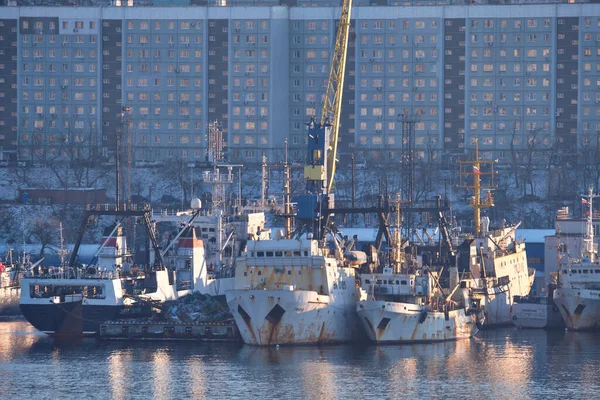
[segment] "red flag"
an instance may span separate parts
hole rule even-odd
[[[589,204],[587,200],[583,198],[582,197],[581,201],[583,205],[585,205]]]
[[[474,165],[473,166],[473,173],[476,174],[481,174],[481,172],[479,168]]]

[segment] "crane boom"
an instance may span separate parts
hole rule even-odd
[[[334,196],[331,192],[334,180],[335,171],[344,79],[350,27],[352,0],[342,0],[342,7],[326,92],[323,104],[320,123],[313,116],[308,126],[307,155],[307,164],[304,168],[304,176],[306,180],[306,193],[297,197],[297,209],[296,220],[301,231],[307,231],[312,233],[315,239],[324,238],[326,229],[329,224],[329,214],[328,210],[334,208]]]
[[[331,192],[335,173],[339,132],[339,125],[342,103],[342,96],[345,72],[350,27],[351,18],[352,0],[344,0],[343,2],[332,60],[327,88],[321,115],[321,125],[328,123],[332,125],[327,156],[327,169],[326,184],[327,192]]]

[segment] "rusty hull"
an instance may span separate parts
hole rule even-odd
[[[361,329],[356,317],[355,308],[355,303],[331,305],[329,296],[321,295],[314,291],[266,290],[233,290],[226,293],[229,307],[233,314],[242,338],[246,344],[262,346],[277,345],[339,343],[351,341],[360,337]],[[274,321],[268,317],[276,304],[285,311],[278,321]],[[247,314],[246,319],[238,306]]]
[[[525,250],[503,255],[498,255],[493,259],[494,273],[495,278],[489,278],[487,281],[483,280],[481,282],[485,287],[473,291],[473,298],[478,299],[485,312],[485,328],[500,325],[508,325],[512,324],[511,313],[511,308],[514,296],[527,296],[529,293],[533,284],[534,276],[534,270],[528,268],[526,254]],[[506,282],[500,283],[500,278],[505,278]]]
[[[600,328],[600,290],[595,290],[572,288],[562,288],[556,288],[553,295],[554,301],[559,310],[568,329],[576,331],[589,330],[596,330]]]
[[[408,303],[393,303],[382,301],[367,300],[357,303],[357,314],[370,340],[379,343],[398,343],[435,342],[469,338],[477,333],[478,317],[474,314],[467,315],[464,309],[453,310],[448,312],[448,319],[443,312],[429,311],[423,320],[421,307],[417,305]]]

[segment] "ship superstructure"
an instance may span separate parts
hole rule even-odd
[[[350,261],[343,264],[339,254],[330,253],[315,240],[307,239],[273,239],[248,242],[246,250],[238,260],[236,268],[235,289],[226,293],[228,304],[245,343],[256,345],[325,343],[347,342],[358,338],[361,333],[356,319],[355,305],[361,293],[356,286],[355,265]]]
[[[226,290],[234,289],[235,261],[248,240],[266,239],[270,237],[270,230],[265,227],[266,223],[264,212],[241,213],[234,215],[225,215],[218,209],[217,212],[211,212],[201,213],[195,217],[188,230],[175,242],[169,247],[163,251],[166,266],[180,265],[182,270],[187,270],[192,260],[198,252],[197,246],[202,248],[202,267],[203,272],[194,286],[196,291],[224,299]],[[194,211],[176,212],[163,211],[152,215],[155,222],[170,222],[180,224],[186,222]]]
[[[569,330],[594,330],[600,328],[600,264],[598,258],[598,248],[594,240],[593,211],[593,199],[592,188],[586,197],[581,200],[586,207],[585,231],[582,242],[581,258],[573,255],[562,254],[559,260],[557,286],[553,295],[554,301],[566,325]]]
[[[195,291],[202,291],[206,284],[207,267],[205,261],[203,243],[197,237],[190,221],[181,228],[180,232],[164,252],[159,248],[156,238],[154,225],[150,218],[151,212],[149,208],[121,210],[107,205],[88,207],[80,235],[69,262],[57,267],[35,267],[28,270],[26,275],[21,281],[20,309],[27,320],[39,330],[48,334],[89,335],[95,334],[102,322],[117,318],[125,308],[127,311],[148,309],[153,305],[176,299]],[[93,261],[90,265],[78,265],[76,261],[77,251],[90,217],[106,214],[124,218],[137,217],[144,221],[154,251],[149,256],[147,263],[139,265],[134,262],[127,242],[122,219],[106,230]],[[172,247],[172,253],[167,257],[169,264],[164,263],[166,252]]]
[[[356,311],[369,339],[378,343],[398,343],[443,341],[472,337],[478,330],[478,326],[483,323],[483,314],[472,306],[467,282],[459,282],[457,266],[450,264],[456,257],[446,257],[441,254],[438,260],[431,259],[424,265],[423,256],[419,254],[418,246],[410,246],[400,238],[400,213],[398,209],[397,220],[390,258],[390,263],[379,271],[371,274],[363,273],[360,278],[362,288],[367,294],[367,298],[358,302]],[[441,285],[444,267],[449,268],[446,288]],[[446,254],[453,253],[453,249],[446,249]],[[445,226],[441,225],[446,235]]]
[[[473,190],[474,194],[470,204],[474,211],[475,230],[473,234],[464,236],[458,248],[459,256],[459,271],[470,271],[472,279],[471,295],[474,302],[484,309],[486,326],[502,325],[511,323],[511,316],[510,309],[513,304],[514,296],[524,296],[528,295],[533,284],[535,269],[528,268],[525,243],[516,239],[516,230],[520,224],[490,229],[490,219],[486,216],[481,217],[481,208],[494,206],[492,191],[495,187],[494,182],[494,161],[485,161],[479,159],[477,138],[475,140],[475,156],[473,160],[462,161],[460,174],[461,180],[461,187]],[[482,177],[486,177],[488,181],[482,185]],[[489,189],[482,197],[481,189]],[[468,182],[468,177],[472,177],[472,183]]]
[[[227,301],[245,343],[256,345],[326,343],[344,342],[355,339],[361,331],[356,318],[355,307],[360,291],[356,284],[356,268],[366,256],[357,252],[345,254],[345,243],[338,242],[335,238],[337,231],[330,223],[330,209],[334,208],[332,191],[337,158],[337,150],[341,108],[352,4],[352,0],[344,0],[341,9],[341,14],[326,93],[319,123],[313,117],[308,126],[308,142],[307,163],[303,172],[307,183],[307,192],[298,197],[295,216],[290,206],[290,174],[286,156],[285,169],[286,180],[284,188],[286,192],[285,208],[286,230],[278,239],[248,241],[243,254],[237,259],[235,289],[226,293]],[[292,232],[292,219],[294,215],[297,232]],[[334,242],[330,249],[328,242],[332,237]]]
[[[0,259],[0,315],[15,315],[19,313],[20,281],[24,274],[25,270],[30,264],[28,254],[24,254],[17,260],[13,260],[13,250],[9,249],[8,253],[3,261]]]

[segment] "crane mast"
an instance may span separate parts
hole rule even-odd
[[[335,173],[337,153],[337,146],[339,134],[339,123],[341,114],[343,89],[346,63],[351,17],[352,0],[344,0],[342,7],[335,45],[326,93],[321,114],[321,126],[325,126],[327,123],[331,124],[329,147],[327,152],[326,187],[328,193],[331,191]]]
[[[304,176],[307,183],[307,193],[302,195],[298,196],[297,218],[303,230],[312,232],[317,240],[325,236],[325,229],[328,223],[329,209],[333,208],[333,197],[332,190],[336,166],[338,140],[344,81],[351,17],[352,0],[343,0],[327,87],[321,114],[321,118],[319,122],[313,117],[308,125],[307,163],[304,168]]]

